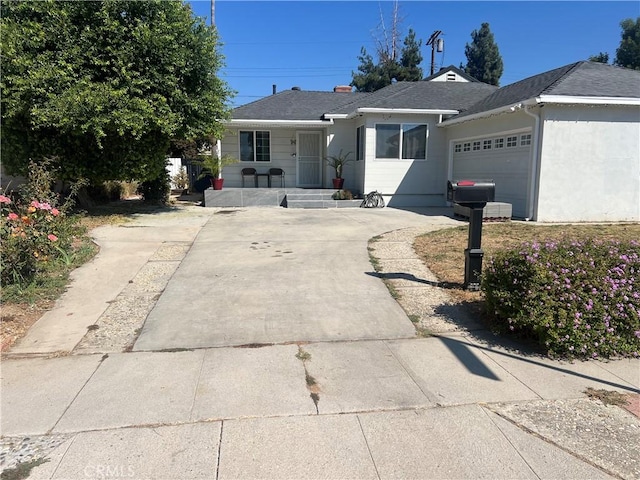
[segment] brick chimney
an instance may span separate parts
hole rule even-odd
[[[339,86],[335,86],[333,90],[336,93],[351,93],[352,91],[352,87],[349,85],[337,85]]]

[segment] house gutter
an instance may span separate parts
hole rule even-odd
[[[307,127],[323,127],[334,124],[333,119],[323,120],[271,120],[249,119],[232,119],[232,120],[225,122],[228,126],[248,126],[259,127],[263,126],[268,127],[298,127],[302,128]]]
[[[455,117],[442,122],[437,126],[446,127],[478,119],[487,118],[505,113],[515,112],[514,108],[518,105],[528,105],[546,103],[572,105],[611,105],[634,106],[640,106],[640,98],[630,97],[581,97],[558,95],[540,95],[540,96],[524,101],[515,105],[507,105],[490,110],[477,113],[461,117]]]
[[[576,105],[617,105],[640,106],[640,98],[628,97],[574,97],[558,95],[541,95],[535,99],[539,103],[567,104]]]
[[[452,115],[458,114],[459,110],[441,109],[422,109],[400,108],[385,108],[361,107],[348,114],[325,114],[325,118],[332,119],[351,119],[366,114],[397,114],[438,115],[443,115],[447,114]]]
[[[512,108],[522,109],[525,114],[534,118],[535,122],[533,144],[532,161],[530,182],[529,189],[530,193],[528,201],[528,217],[524,220],[529,221],[533,219],[535,212],[535,203],[534,199],[538,196],[536,191],[539,157],[540,129],[541,124],[539,113],[534,113],[529,110],[532,106],[538,106],[540,98],[536,98],[535,103],[530,103],[527,105],[518,104]]]

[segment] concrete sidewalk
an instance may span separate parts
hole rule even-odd
[[[239,210],[190,209],[165,217],[141,218],[134,223],[100,232],[100,244],[110,244],[93,263],[110,267],[113,280],[100,282],[106,273],[88,264],[76,273],[94,286],[91,294],[103,302],[82,316],[83,334],[56,335],[41,349],[47,330],[65,332],[70,312],[80,312],[77,281],[42,325],[2,361],[1,442],[0,464],[5,471],[19,462],[32,468],[30,478],[244,479],[249,478],[640,478],[640,419],[623,409],[586,398],[586,388],[637,394],[640,387],[639,360],[567,363],[536,356],[485,332],[470,318],[457,318],[457,310],[436,308],[448,299],[413,255],[409,241],[416,233],[459,223],[447,216],[448,210],[405,211],[390,209],[377,210],[293,211],[270,208]],[[403,308],[413,310],[438,336],[418,339],[406,314],[373,271],[367,254],[367,240],[381,234],[371,249],[383,268],[401,290]],[[141,310],[127,311],[140,301],[148,301]],[[41,354],[63,351],[52,357]]]

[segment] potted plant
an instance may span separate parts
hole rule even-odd
[[[186,168],[182,165],[178,171],[171,179],[174,186],[177,191],[182,195],[186,194],[188,192],[189,184],[189,177]]]
[[[344,183],[344,179],[342,177],[343,167],[354,160],[348,158],[352,152],[350,152],[343,154],[342,148],[337,156],[328,156],[324,159],[330,167],[334,168],[335,172],[335,177],[333,180],[333,187],[337,189],[342,189]]]
[[[224,155],[221,157],[214,155],[200,155],[197,160],[193,161],[193,163],[202,166],[202,172],[198,178],[211,177],[211,183],[214,190],[222,190],[224,180],[222,177],[222,171],[224,167],[238,162],[238,160],[228,155]]]

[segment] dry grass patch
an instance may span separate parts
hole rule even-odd
[[[516,247],[525,242],[553,240],[559,240],[564,238],[577,239],[592,238],[622,240],[640,240],[640,224],[592,224],[546,225],[518,222],[506,222],[504,223],[484,223],[482,234],[482,247],[485,253],[485,261],[500,250]],[[468,225],[451,228],[428,233],[417,238],[414,243],[414,249],[427,266],[450,291],[451,296],[457,301],[466,305],[477,313],[482,310],[482,294],[478,292],[471,292],[463,289],[465,257],[464,252],[468,242]]]

